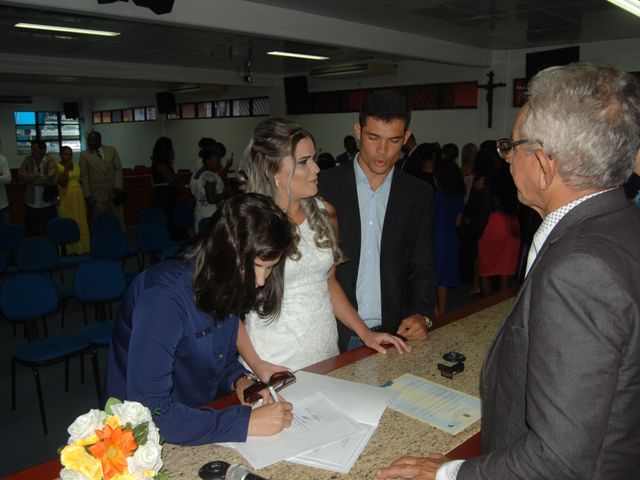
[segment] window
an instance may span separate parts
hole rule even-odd
[[[123,109],[104,111],[96,111],[92,112],[93,124],[108,123],[136,122],[157,120],[156,106],[141,106],[139,107],[135,107]]]
[[[61,112],[14,112],[14,117],[16,132],[17,153],[20,155],[30,155],[30,144],[32,140],[39,138],[45,141],[47,145],[47,151],[50,153],[58,153],[61,146],[69,146],[75,151],[81,151],[81,136],[79,119],[75,118],[68,118]]]
[[[269,97],[254,97],[238,99],[209,101],[198,102],[197,104],[191,103],[185,103],[177,105],[179,113],[171,114],[167,114],[167,119],[172,120],[180,119],[223,118],[253,116],[268,116],[270,112]]]

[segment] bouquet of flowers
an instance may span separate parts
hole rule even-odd
[[[59,451],[63,468],[60,473],[61,480],[125,480],[152,479],[161,480],[167,478],[166,474],[160,471],[163,465],[161,458],[161,439],[148,408],[137,402],[125,401],[124,403],[111,397],[107,403],[104,411],[93,409],[77,418],[68,428],[69,440]]]

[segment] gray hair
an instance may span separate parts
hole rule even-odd
[[[601,66],[583,63],[545,69],[536,75],[529,83],[527,109],[521,128],[521,138],[541,143],[546,153],[557,162],[560,175],[569,186],[580,189],[596,188],[601,189],[616,187],[625,182],[631,173],[640,142],[640,85],[630,74],[620,71],[611,66]]]
[[[313,136],[298,124],[281,118],[270,118],[257,125],[245,155],[244,172],[247,178],[245,187],[245,191],[263,194],[272,197],[277,204],[279,197],[279,191],[274,178],[286,157],[292,157],[292,170],[287,182],[287,192],[296,167],[295,151],[298,144],[302,139],[307,138],[315,144]],[[301,199],[300,203],[306,215],[309,226],[313,230],[315,243],[318,248],[328,248],[332,249],[335,264],[344,260],[337,241],[337,234],[326,210],[319,207],[315,197]],[[290,201],[289,197],[285,212],[290,207]]]

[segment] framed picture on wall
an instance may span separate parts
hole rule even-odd
[[[526,78],[517,78],[519,79],[514,79],[513,84],[513,107],[519,108],[523,106],[526,102]]]

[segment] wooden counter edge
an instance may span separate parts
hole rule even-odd
[[[456,310],[439,317],[435,320],[434,328],[439,328],[510,298],[518,292],[518,286],[510,289]],[[325,374],[349,364],[370,356],[377,352],[367,347],[362,347],[344,353],[303,369],[312,373]],[[58,478],[61,467],[59,459],[54,459],[0,478],[0,480],[50,480]],[[480,433],[477,433],[445,455],[452,459],[466,459],[480,454]],[[218,408],[224,408],[235,403],[232,396],[212,402]]]

